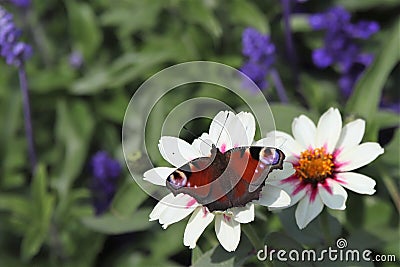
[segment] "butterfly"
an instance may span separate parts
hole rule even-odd
[[[235,147],[223,153],[214,145],[212,145],[210,156],[197,158],[185,164],[173,172],[168,176],[166,186],[175,196],[181,193],[187,194],[194,198],[198,203],[208,208],[209,212],[218,211],[224,211],[233,207],[242,207],[251,201],[259,199],[261,191],[270,172],[276,169],[283,169],[283,163],[285,156],[281,150],[271,147],[253,146]]]

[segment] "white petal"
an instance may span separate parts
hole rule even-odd
[[[164,159],[168,161],[168,162],[176,167],[180,167],[185,164],[189,161],[201,156],[201,153],[191,145],[185,141],[179,138],[175,137],[167,136],[162,136],[159,142],[159,148],[160,152]]]
[[[308,149],[310,147],[315,147],[316,129],[315,123],[311,121],[308,117],[304,115],[300,115],[299,117],[294,119],[292,125],[292,132],[295,139],[304,149]]]
[[[333,152],[341,133],[342,127],[342,119],[339,110],[335,108],[331,108],[321,116],[319,120],[317,128],[316,141],[316,147],[326,147],[328,154]]]
[[[323,203],[328,207],[332,209],[344,210],[346,207],[347,193],[345,189],[338,183],[335,181],[331,179],[326,179],[326,181],[328,188],[320,184],[318,186],[318,191],[319,195],[321,198]]]
[[[243,207],[239,207],[233,208],[231,209],[234,215],[233,219],[240,223],[248,223],[254,220],[255,215],[255,211],[254,204],[250,203]]]
[[[273,147],[275,147],[279,149],[283,146],[286,141],[286,138],[280,137],[275,137],[271,135],[265,138],[261,139],[254,143],[254,146]]]
[[[365,130],[365,121],[361,119],[357,119],[345,125],[342,130],[341,133],[340,137],[336,145],[336,148],[339,149],[349,147],[353,147],[359,144],[361,141],[363,137]]]
[[[286,139],[285,140],[285,141],[276,148],[278,148],[282,150],[286,156],[287,157],[291,155],[295,155],[299,156],[300,154],[304,149],[298,142],[293,139],[293,137],[286,133],[279,131],[273,131],[267,134],[267,138],[275,138],[277,144],[278,144],[278,140],[282,140],[280,138]]]
[[[240,227],[240,223],[236,221],[231,217],[227,215],[223,214],[217,214],[215,220],[215,229],[216,235],[219,241],[223,248],[229,252],[236,250],[240,240],[240,236],[241,232]]]
[[[153,209],[149,216],[149,221],[151,221],[158,220],[163,212],[166,211],[164,210],[170,207],[161,201],[157,203],[157,204]],[[171,194],[168,195],[172,195],[172,192]]]
[[[205,208],[201,207],[197,207],[196,209],[189,220],[189,221],[185,229],[184,235],[184,239],[183,241],[185,246],[189,246],[189,248],[193,249],[196,245],[196,243],[198,239],[201,235],[207,226],[211,223],[215,216],[211,213]]]
[[[143,174],[144,178],[144,180],[148,181],[156,185],[166,186],[166,180],[171,173],[174,172],[175,168],[165,167],[156,167],[158,168],[154,168],[147,171]]]
[[[253,141],[256,129],[254,116],[250,113],[246,112],[241,112],[235,116],[240,120],[242,124],[245,129],[247,137],[247,144],[245,145],[250,145]],[[246,144],[241,144],[244,145]]]
[[[204,156],[209,156],[211,152],[210,151],[212,147],[213,142],[211,140],[208,133],[203,133],[200,137],[196,139],[192,142],[192,146]]]
[[[368,164],[374,160],[380,155],[383,154],[384,150],[378,143],[372,142],[367,142],[352,148],[343,150],[336,158],[336,164],[340,164],[337,170],[341,172],[350,171],[356,169]]]
[[[342,186],[347,188],[348,189],[360,194],[366,194],[371,195],[375,193],[375,189],[374,188],[376,184],[375,180],[365,175],[357,173],[350,172],[346,172],[344,173],[338,173],[336,176]]]
[[[188,195],[184,194],[180,194],[175,197],[172,193],[162,199],[155,207],[150,215],[150,220],[154,220],[158,219],[160,224],[162,224],[164,229],[168,227],[171,224],[177,222],[181,220],[190,214],[199,205],[193,198]]]
[[[283,164],[283,169],[281,170],[274,170],[270,173],[269,174],[266,180],[266,184],[277,184],[274,182],[278,181],[279,183],[284,179],[289,177],[295,173],[295,170],[292,164],[292,163],[284,161]]]
[[[305,228],[317,215],[319,215],[323,208],[323,203],[318,194],[317,194],[314,200],[314,201],[311,202],[309,197],[304,197],[299,203],[296,209],[295,214],[296,222],[300,230],[301,229]]]
[[[273,208],[283,208],[289,206],[291,202],[291,199],[287,192],[286,192],[280,188],[271,185],[267,185],[262,189],[259,200],[255,201],[255,203],[265,206]]]
[[[248,134],[246,127],[249,125],[244,125],[242,121],[236,116],[229,116],[225,126],[226,132],[224,131],[220,138],[218,142],[218,147],[221,147],[221,144],[226,143],[225,150],[227,150],[236,147],[243,146],[247,146],[252,144],[254,136],[254,132],[252,134],[250,142]],[[254,123],[254,130],[255,128],[255,121]],[[246,120],[245,123],[249,123]],[[225,132],[227,135],[226,137]]]
[[[231,120],[235,117],[234,113],[230,111],[221,111],[215,116],[210,125],[209,134],[209,136],[213,143],[219,148],[223,145],[225,146],[225,150],[226,150],[232,147],[232,143],[226,128],[226,126],[229,122]]]

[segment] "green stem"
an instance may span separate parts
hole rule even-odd
[[[330,231],[328,216],[328,211],[326,210],[322,212],[323,213],[319,216],[322,232],[323,230],[324,240],[325,238],[325,243],[329,245],[332,241],[332,237]]]
[[[250,241],[252,244],[255,250],[257,251],[261,249],[264,249],[264,245],[262,241],[257,234],[255,230],[251,224],[242,224],[241,227],[244,233]],[[269,260],[269,256],[268,256],[265,261],[265,266],[273,266],[272,262]]]
[[[399,214],[400,214],[400,193],[398,192],[396,184],[395,184],[391,178],[387,173],[387,172],[380,168],[380,173],[383,181],[396,207]]]
[[[245,234],[252,244],[253,246],[256,250],[261,249],[264,247],[259,237],[252,226],[249,224],[243,224],[242,227],[242,229]]]

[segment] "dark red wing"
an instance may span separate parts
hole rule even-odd
[[[263,184],[270,171],[277,168],[282,168],[282,164],[285,157],[282,151],[276,148],[264,147],[252,146],[250,147],[245,147],[235,148],[226,152],[230,154],[230,159],[229,168],[232,168],[242,179],[248,183],[257,187],[262,184]]]
[[[231,176],[234,177],[239,176],[241,178],[233,189],[230,195],[232,202],[235,206],[244,206],[250,201],[258,199],[263,186],[270,172],[275,169],[282,169],[283,167],[284,153],[278,149],[266,147],[259,147],[254,146],[250,147],[245,147],[235,148],[226,152],[231,154],[228,168],[233,170]]]
[[[259,194],[270,171],[277,168],[282,169],[284,154],[279,150],[274,148],[258,147],[242,147],[232,149],[223,154],[213,146],[210,157],[206,157],[198,158],[186,164],[175,171],[167,178],[167,186],[175,196],[180,193],[187,194],[191,196],[204,206],[208,207],[209,211],[220,210],[222,211],[232,207],[244,206],[249,202],[259,198]]]

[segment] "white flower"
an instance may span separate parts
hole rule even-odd
[[[325,205],[331,209],[344,210],[347,196],[346,188],[358,193],[371,195],[375,193],[374,187],[376,183],[372,178],[362,174],[350,172],[374,161],[384,150],[378,143],[370,142],[360,144],[365,131],[365,121],[360,119],[355,120],[347,124],[342,129],[342,119],[338,109],[331,108],[320,117],[317,127],[307,116],[302,115],[294,119],[292,126],[293,137],[280,131],[271,132],[268,136],[272,136],[285,138],[282,149],[286,156],[286,161],[284,169],[289,170],[291,163],[294,169],[294,174],[287,178],[287,173],[274,172],[269,179],[269,183],[280,187],[290,194],[292,198],[291,206],[299,202],[295,214],[297,224],[300,229],[305,228],[322,210]]]
[[[179,194],[175,197],[171,192],[161,200],[155,207],[150,215],[150,221],[158,220],[165,230],[169,225],[183,219],[187,216],[192,213],[184,233],[184,245],[194,248],[198,239],[207,226],[215,219],[215,230],[217,238],[226,251],[234,251],[239,244],[241,232],[240,223],[248,223],[254,220],[254,203],[249,203],[244,207],[234,207],[224,211],[209,212],[207,208],[198,203],[193,197],[185,194]],[[255,121],[253,116],[249,113],[242,112],[236,115],[232,112],[224,111],[226,112],[219,112],[213,120],[208,133],[204,133],[190,145],[185,141],[175,137],[163,137],[160,139],[159,148],[162,155],[167,161],[176,167],[180,167],[189,161],[199,157],[210,156],[211,144],[215,144],[218,149],[223,153],[232,148],[240,146],[248,146],[252,144],[255,132]],[[286,192],[279,188],[274,186],[269,185],[264,187],[259,200],[261,204],[273,207],[281,207],[289,205],[291,199]],[[176,168],[160,167],[147,171],[144,175],[144,179],[157,185],[165,186],[168,175],[172,173]]]

